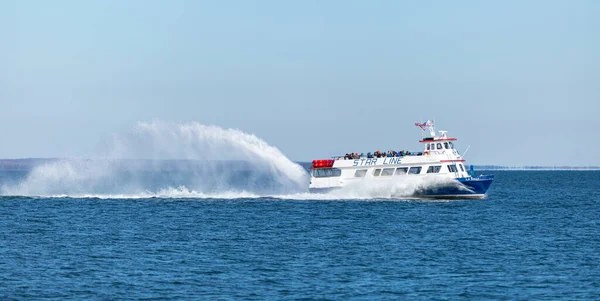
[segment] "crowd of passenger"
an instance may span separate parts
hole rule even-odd
[[[421,152],[417,153],[412,153],[408,151],[403,150],[399,151],[390,150],[386,152],[382,152],[378,150],[372,153],[368,152],[365,156],[364,152],[359,155],[358,153],[346,153],[343,159],[346,160],[365,158],[376,158],[395,157],[399,157],[415,155],[422,155],[422,153]]]

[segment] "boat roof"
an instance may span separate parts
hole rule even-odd
[[[429,138],[425,138],[419,141],[420,142],[429,142],[446,141],[453,141],[457,140],[457,138],[443,137],[433,137]]]

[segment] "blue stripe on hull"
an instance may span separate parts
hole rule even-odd
[[[417,196],[430,197],[467,197],[471,196],[476,197],[483,197],[492,183],[494,176],[492,175],[488,175],[479,177],[457,178],[456,180],[463,185],[457,185],[434,187],[429,187],[421,191],[417,192]]]

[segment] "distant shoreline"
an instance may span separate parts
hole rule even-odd
[[[21,158],[17,159],[0,159],[0,171],[28,171],[36,167],[41,165],[69,159],[59,158]],[[566,166],[562,165],[542,166],[514,166],[492,165],[480,165],[474,164],[474,169],[477,170],[540,170],[550,171],[554,170],[558,171],[563,170],[600,170],[600,166]],[[135,163],[137,165],[146,162],[186,162],[193,161],[202,162],[199,160],[160,160],[138,159],[117,159],[118,161]],[[295,162],[307,168],[311,166],[311,162],[296,161],[298,162]],[[76,159],[78,160],[93,161],[93,159]]]
[[[600,167],[596,166],[588,166],[584,167],[578,166],[524,166],[526,167],[520,166],[492,167],[489,167],[477,165],[473,165],[475,170],[498,171],[595,171],[600,170]]]

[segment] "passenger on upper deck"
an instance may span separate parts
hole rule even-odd
[[[373,153],[369,152],[367,154],[363,153],[346,153],[344,157],[343,158],[345,160],[350,160],[364,158],[370,158],[368,159],[374,158],[397,157],[408,156],[413,155],[409,151],[401,150],[400,151],[390,150],[386,152],[382,152],[378,150]],[[422,155],[422,153],[415,153],[414,155]],[[341,158],[343,157],[338,157],[338,159],[343,159]]]

